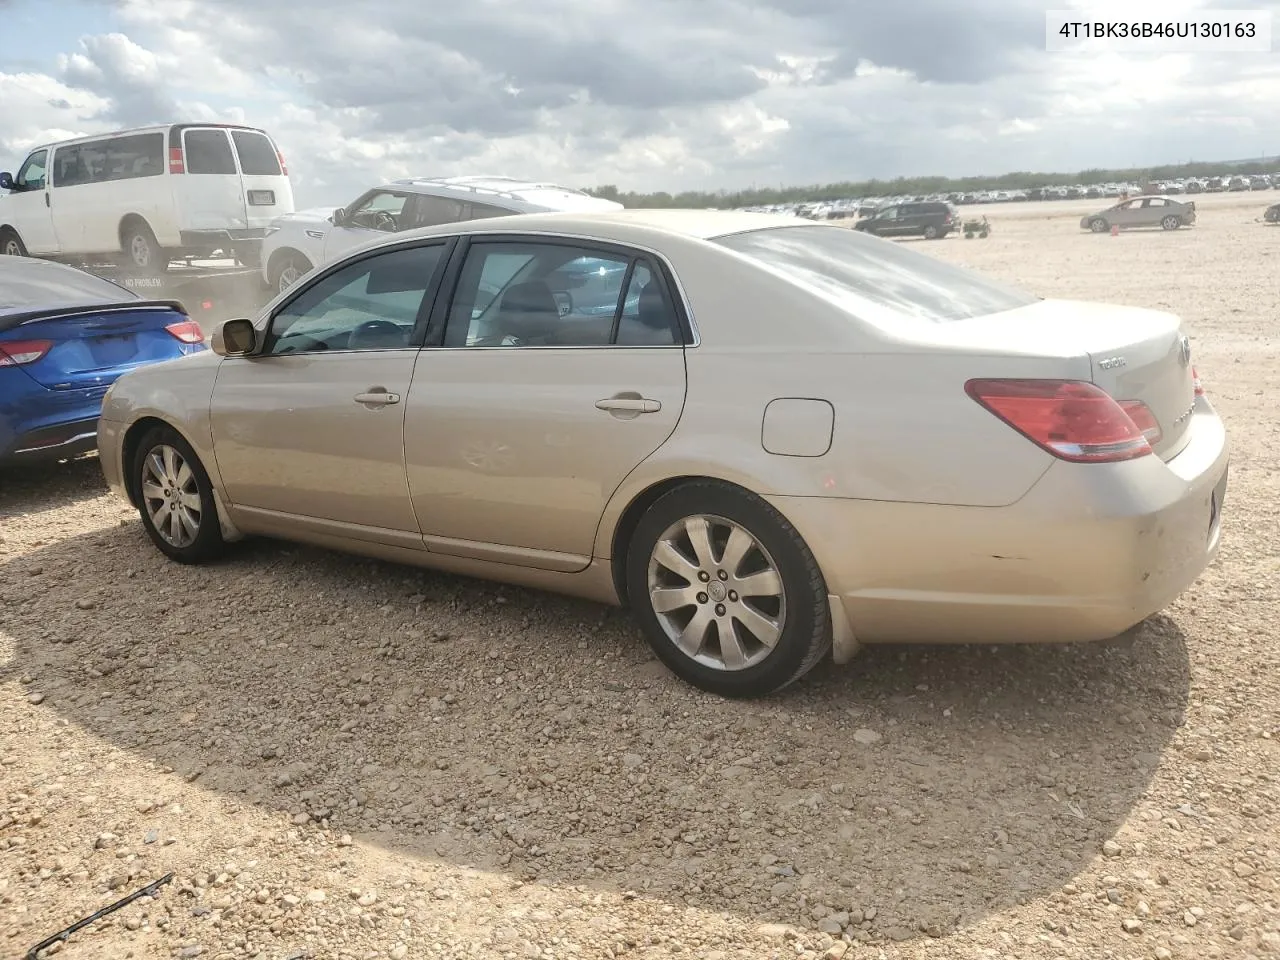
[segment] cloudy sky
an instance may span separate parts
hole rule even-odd
[[[274,135],[288,158],[300,206],[344,203],[371,182],[396,176],[495,173],[641,190],[713,189],[934,173],[956,175],[1239,158],[1280,153],[1280,57],[1275,53],[1185,54],[1046,53],[1044,11],[1081,5],[1048,0],[358,0],[0,0],[0,168],[12,170],[30,145],[71,136],[167,120],[229,120],[264,127]],[[1228,2],[1218,8],[1271,8],[1280,36],[1280,3]],[[1170,3],[1145,4],[1169,20]]]

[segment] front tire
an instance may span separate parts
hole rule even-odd
[[[0,232],[0,255],[5,255],[18,257],[27,256],[26,248],[18,234],[9,228]]]
[[[191,446],[177,431],[169,427],[155,427],[144,436],[136,451],[131,468],[138,495],[139,511],[145,529],[156,547],[168,557],[181,563],[196,564],[212,560],[225,550],[210,479]]]
[[[1104,233],[1109,229],[1109,225],[1105,219],[1100,217],[1094,217],[1089,223],[1090,230],[1095,233]]]
[[[825,582],[813,556],[795,528],[767,502],[741,489],[718,481],[696,481],[681,486],[659,498],[640,519],[626,556],[626,579],[629,601],[654,653],[680,678],[701,690],[732,698],[760,697],[779,691],[808,673],[831,648],[831,626]]]
[[[278,257],[272,266],[270,273],[270,286],[276,295],[283,293],[314,267],[309,260],[301,254],[294,252],[289,252]]]

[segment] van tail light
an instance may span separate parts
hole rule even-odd
[[[1192,368],[1192,375],[1194,387],[1194,394],[1197,398],[1205,396],[1205,392],[1203,383],[1194,365]]]
[[[185,174],[185,164],[183,150],[181,146],[176,147],[171,147],[169,151],[169,170],[170,174]]]
[[[284,155],[279,149],[276,150],[279,164],[281,169],[282,175],[288,176],[288,170]]]
[[[183,343],[191,344],[203,342],[204,336],[200,327],[195,321],[187,320],[167,325],[165,328],[168,333]]]
[[[45,340],[26,340],[22,341],[0,341],[0,367],[7,367],[24,365],[36,362],[45,356],[53,346],[53,341]]]
[[[1106,392],[1093,384],[1081,381],[1029,379],[975,379],[964,384],[966,393],[989,411],[1052,455],[1065,461],[1081,463],[1104,463],[1131,460],[1153,453],[1151,442],[1129,412]]]

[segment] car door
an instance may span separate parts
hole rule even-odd
[[[450,242],[442,239],[372,252],[300,282],[264,325],[262,348],[249,357],[223,360],[211,399],[210,418],[215,456],[227,496],[247,528],[269,533],[317,533],[420,549],[424,549],[406,486],[402,430],[418,346]]]
[[[324,260],[329,263],[360,244],[404,229],[403,218],[407,215],[412,195],[408,192],[385,189],[378,189],[369,192],[350,207],[344,210],[341,222],[337,222],[328,230],[324,243]]]
[[[19,169],[12,188],[0,207],[0,218],[14,227],[28,253],[34,255],[58,254],[60,248],[54,228],[47,172],[49,150],[43,148],[30,153]]]
[[[1143,199],[1141,209],[1136,219],[1135,225],[1146,226],[1158,226],[1166,215],[1171,212],[1171,206],[1165,198],[1159,197],[1148,197]]]
[[[1110,224],[1127,228],[1135,226],[1140,222],[1141,200],[1136,198],[1116,205],[1105,216]]]
[[[903,231],[904,206],[893,206],[878,213],[875,218],[874,232],[879,236],[887,237],[900,235]]]
[[[671,435],[685,399],[684,343],[689,339],[687,321],[678,309],[669,275],[650,254],[570,239],[479,236],[467,244],[449,304],[438,306],[443,344],[422,351],[405,415],[405,450],[410,493],[428,551],[569,572],[587,567],[604,506],[625,477]],[[596,309],[610,285],[613,310]]]

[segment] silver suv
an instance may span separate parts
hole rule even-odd
[[[524,213],[600,211],[622,209],[621,204],[562,186],[503,177],[462,176],[446,178],[412,178],[391,181],[369,190],[345,208],[312,208],[277,218],[268,228],[262,246],[261,265],[263,280],[274,292],[282,292],[310,270],[381,234],[453,222]]]

